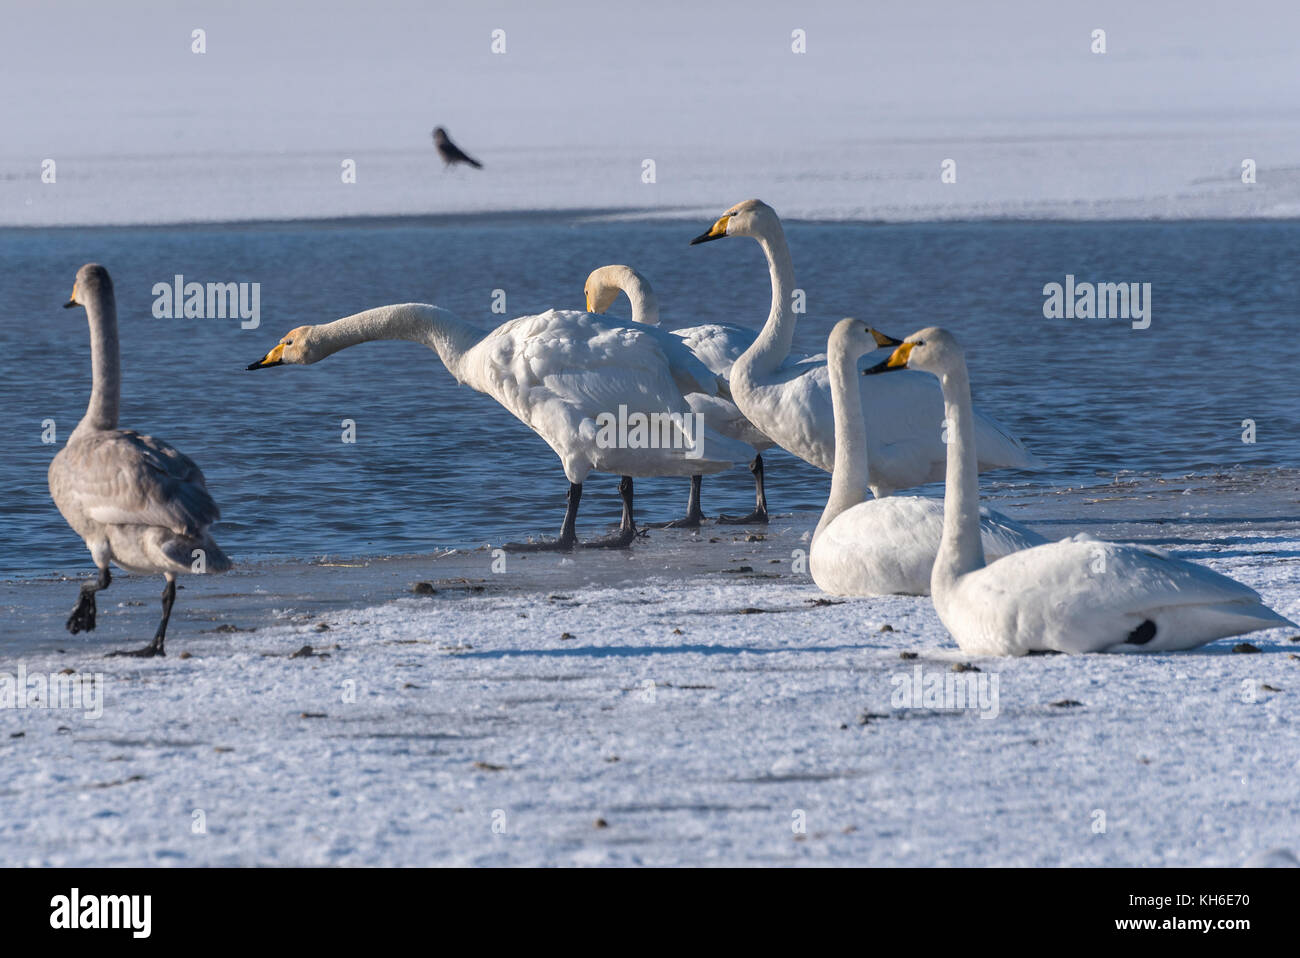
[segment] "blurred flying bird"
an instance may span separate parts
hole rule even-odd
[[[436,127],[432,134],[433,140],[437,150],[443,160],[446,167],[452,166],[458,163],[466,163],[477,169],[482,169],[482,164],[467,154],[451,141],[444,128]]]

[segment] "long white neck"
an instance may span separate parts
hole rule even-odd
[[[85,306],[89,323],[92,365],[92,390],[87,409],[77,429],[104,430],[117,428],[119,418],[120,384],[120,354],[114,293],[111,289],[95,288]]]
[[[422,343],[437,352],[444,365],[459,381],[463,381],[461,366],[465,353],[485,336],[484,332],[465,323],[445,309],[425,304],[409,303],[374,308],[314,328],[312,336],[313,363],[347,347],[374,340],[405,340]]]
[[[660,315],[657,297],[647,281],[631,269],[619,270],[616,279],[617,284],[630,301],[633,321],[647,325],[656,326],[660,323]]]
[[[939,600],[962,575],[983,567],[985,562],[979,526],[979,492],[974,420],[967,367],[963,359],[959,359],[957,367],[939,377],[944,399],[948,442],[946,466],[943,535],[932,573],[931,592]]]
[[[869,460],[866,439],[866,427],[861,401],[860,373],[856,359],[844,345],[832,341],[828,358],[828,366],[835,427],[835,455],[829,496],[812,541],[842,512],[867,499],[869,491]]]
[[[733,378],[738,374],[745,378],[769,374],[781,365],[789,355],[795,331],[796,321],[791,302],[794,286],[794,273],[791,257],[780,223],[772,221],[756,238],[768,261],[771,281],[772,295],[769,316],[760,334],[752,345],[735,363],[731,374]]]

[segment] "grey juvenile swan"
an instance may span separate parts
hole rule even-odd
[[[111,655],[163,656],[165,635],[176,592],[176,575],[187,572],[226,572],[231,562],[207,531],[219,517],[219,509],[207,491],[203,474],[193,461],[162,440],[117,428],[120,392],[119,347],[113,286],[105,267],[91,263],[79,269],[67,308],[84,305],[90,326],[93,386],[86,413],[49,466],[48,478],[51,497],[68,523],[84,539],[99,572],[96,579],[82,585],[77,604],[66,623],[71,633],[95,629],[96,593],[111,585],[110,561],[131,572],[162,574],[167,581],[162,596],[162,618],[151,643],[141,649]]]

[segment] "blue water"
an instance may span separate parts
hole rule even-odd
[[[585,223],[574,217],[542,215],[360,223],[0,231],[0,490],[0,575],[85,571],[89,557],[47,497],[46,468],[57,447],[41,443],[42,419],[55,419],[61,444],[83,413],[91,380],[84,310],[61,310],[80,264],[98,259],[115,277],[123,342],[123,424],[167,439],[200,463],[223,513],[216,537],[234,558],[411,553],[557,531],[567,483],[550,448],[488,398],[456,385],[431,351],[403,342],[367,343],[313,367],[244,371],[288,330],[391,302],[427,300],[487,328],[503,318],[490,312],[493,289],[505,289],[509,316],[582,305],[582,283],[591,268],[616,261],[636,265],[654,282],[669,327],[719,319],[761,325],[770,299],[767,274],[758,246],[743,238],[688,248],[707,222]],[[898,337],[932,323],[952,327],[967,344],[977,404],[1010,426],[1050,465],[1043,473],[1007,476],[1040,484],[1092,484],[1123,470],[1171,475],[1236,466],[1255,469],[1300,464],[1300,223],[1219,223],[858,225],[787,224],[799,286],[808,292],[795,347],[819,353],[834,321],[855,315]],[[1095,282],[1151,282],[1153,325],[1139,332],[1122,320],[1049,320],[1042,317],[1043,286],[1068,274]],[[262,326],[244,331],[236,320],[153,319],[151,287],[178,273],[193,281],[260,281]],[[778,511],[821,508],[829,477],[777,450],[768,456],[769,504]],[[685,480],[640,480],[637,485],[639,518],[669,518],[685,507]],[[617,519],[616,480],[596,474],[586,486],[579,529],[588,534]],[[705,511],[748,511],[753,484],[743,468],[705,482]],[[343,418],[356,420],[357,444],[341,442]],[[1257,443],[1242,443],[1242,420],[1256,421]]]

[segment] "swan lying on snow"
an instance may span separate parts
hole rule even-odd
[[[830,493],[809,549],[809,570],[820,589],[835,595],[929,594],[931,573],[942,535],[944,505],[936,499],[902,496],[868,500],[869,455],[866,446],[858,359],[889,340],[856,320],[844,319],[833,328],[828,341],[827,361],[834,412],[835,456]],[[995,559],[1046,541],[1043,537],[997,512],[980,509],[979,531],[985,552]]]
[[[1020,655],[1033,651],[1083,652],[1180,650],[1222,638],[1294,623],[1266,607],[1253,589],[1204,567],[1150,547],[1117,544],[1080,536],[1019,551],[986,565],[978,523],[979,493],[974,444],[976,430],[964,352],[950,332],[932,326],[901,341],[888,339],[885,344],[897,346],[889,358],[866,371],[874,375],[908,368],[930,372],[939,378],[951,431],[947,459],[942,540],[931,577],[932,598],[939,617],[963,651],[978,655]]]
[[[375,308],[325,324],[295,328],[249,369],[315,363],[344,348],[374,340],[395,339],[419,342],[434,350],[457,381],[491,397],[548,443],[560,460],[570,484],[565,515],[558,540],[507,544],[512,550],[571,549],[577,545],[576,516],[585,477],[593,470],[622,475],[623,521],[617,533],[582,544],[589,547],[625,547],[638,534],[631,515],[633,476],[686,476],[719,472],[748,457],[750,449],[682,417],[690,412],[684,393],[717,391],[716,377],[675,337],[655,328],[607,319],[582,312],[553,310],[512,320],[488,332],[474,328],[440,307],[423,304],[400,304]],[[663,430],[653,430],[653,444],[609,441],[603,425],[615,417],[630,420],[639,414],[663,425]]]
[[[219,517],[219,509],[207,491],[204,476],[193,461],[162,440],[117,428],[120,393],[120,358],[114,290],[108,272],[98,264],[86,264],[78,272],[67,308],[84,305],[90,325],[93,387],[86,413],[49,466],[48,479],[51,496],[67,522],[84,540],[99,572],[96,580],[82,585],[78,602],[66,623],[70,633],[93,630],[96,624],[96,593],[110,587],[110,562],[132,572],[164,575],[166,583],[162,596],[162,618],[151,643],[141,649],[114,655],[164,656],[165,635],[176,594],[176,575],[189,572],[226,572],[231,563],[207,531]]]
[[[764,464],[760,454],[774,443],[748,421],[727,395],[727,382],[732,364],[754,342],[757,333],[733,324],[716,323],[671,330],[719,379],[718,395],[695,392],[686,395],[687,402],[708,426],[722,435],[751,446],[756,451],[749,467],[755,478],[756,508],[748,515],[740,517],[719,516],[717,522],[725,524],[752,524],[768,522],[764,483]],[[626,265],[608,265],[594,270],[587,279],[584,288],[587,312],[603,314],[612,306],[621,291],[627,296],[632,308],[632,321],[658,327],[660,318],[658,301],[647,279]],[[686,517],[664,524],[672,528],[696,528],[704,518],[700,503],[701,475],[692,476]]]
[[[769,263],[772,297],[768,319],[756,341],[735,361],[730,374],[731,398],[750,422],[778,445],[822,470],[833,470],[835,430],[828,371],[825,362],[786,364],[797,323],[791,305],[795,287],[792,263],[779,218],[770,205],[751,199],[731,208],[708,231],[692,240],[693,245],[739,235],[757,239]],[[942,478],[946,448],[942,438],[943,402],[938,387],[921,375],[910,375],[865,383],[862,392],[870,466],[869,485],[876,498]],[[1042,464],[996,421],[976,412],[973,424],[978,469],[1038,468]]]

